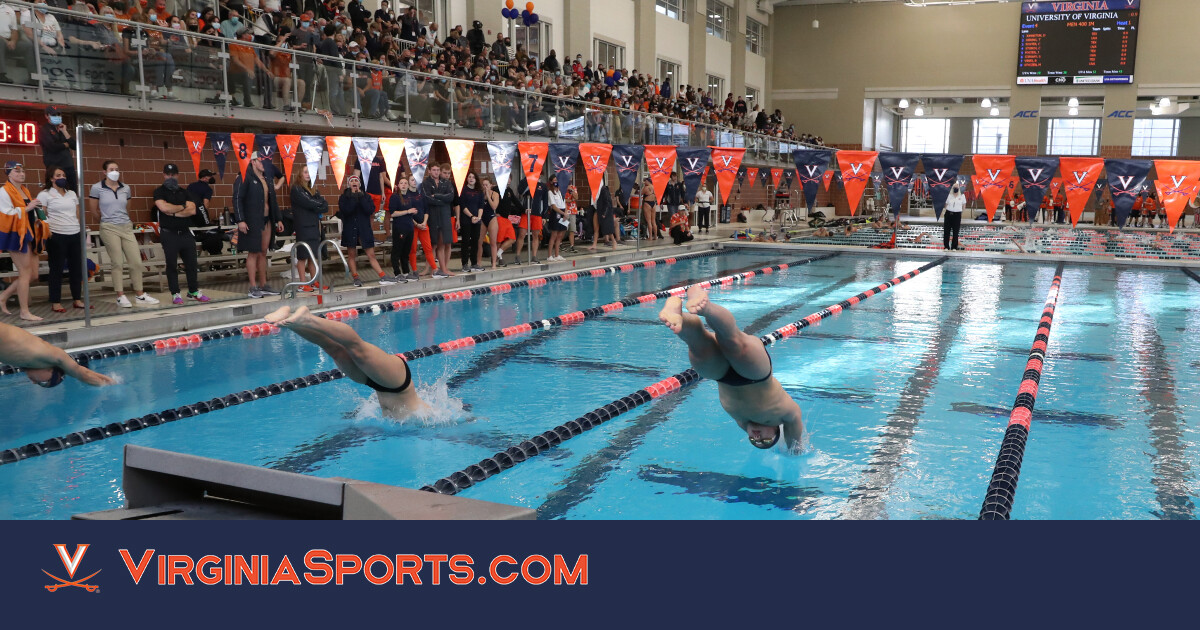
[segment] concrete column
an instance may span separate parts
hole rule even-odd
[[[1041,88],[1037,87],[1017,86],[1011,91],[1010,113],[1009,146],[1008,153],[1016,155],[1040,155],[1039,144],[1041,112]]]
[[[707,64],[706,28],[707,0],[691,0],[688,8],[691,12],[689,16],[688,27],[689,32],[688,55],[687,59],[688,67],[686,83],[694,87],[707,85]]]
[[[1101,156],[1107,158],[1130,158],[1132,147],[1134,120],[1133,115],[1137,108],[1137,85],[1110,85],[1105,91],[1104,115],[1101,132]]]
[[[563,3],[565,24],[563,32],[564,38],[564,51],[560,51],[560,61],[564,62],[578,54],[582,54],[585,60],[594,59],[594,46],[592,40],[591,14],[592,0],[570,0]]]
[[[745,72],[747,55],[746,46],[746,12],[745,7],[750,0],[740,0],[734,3],[731,15],[733,31],[731,42],[732,54],[730,76],[728,80],[728,92],[732,92],[736,96],[745,95]],[[714,100],[723,104],[726,94],[714,95]],[[771,73],[768,65],[767,70],[767,76]]]
[[[656,61],[656,13],[654,0],[635,0],[635,22],[634,26],[636,63],[631,66],[652,77],[657,77],[658,73]]]

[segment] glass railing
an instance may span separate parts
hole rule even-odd
[[[16,51],[9,53],[8,76],[13,83],[36,87],[43,102],[56,91],[93,92],[130,97],[130,110],[158,109],[157,100],[213,106],[215,114],[234,119],[246,108],[276,111],[288,116],[310,113],[324,114],[336,128],[342,118],[346,127],[371,129],[370,120],[398,124],[397,133],[438,133],[437,129],[479,131],[485,139],[511,133],[523,139],[585,142],[746,147],[747,159],[787,165],[792,150],[804,145],[777,137],[567,98],[317,54],[291,45],[299,36],[277,46],[204,35],[145,23],[110,18],[12,0],[6,4],[47,17],[37,20],[39,25],[53,19],[61,29],[61,40],[48,28],[34,27],[35,46],[22,30]]]

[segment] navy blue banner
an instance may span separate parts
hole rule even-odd
[[[1105,167],[1110,191],[1114,206],[1114,215],[1118,226],[1123,228],[1128,220],[1129,215],[1138,196],[1146,184],[1153,162],[1148,160],[1110,159],[1105,161]]]
[[[790,192],[795,181],[796,169],[792,168],[784,169],[783,175],[781,179],[782,183],[781,184],[780,190],[784,192]]]
[[[627,205],[633,191],[636,187],[638,174],[644,157],[644,145],[614,145],[612,155],[612,163],[616,166],[619,182],[621,199]]]
[[[889,194],[889,201],[893,216],[898,217],[902,205],[910,190],[919,158],[918,154],[912,153],[880,152],[878,159],[885,185]]]
[[[744,184],[748,173],[747,167],[741,166],[738,171],[736,180],[738,185],[740,186]]]
[[[760,168],[758,175],[758,184],[762,186],[765,190],[771,181],[771,174],[769,168]]]
[[[796,173],[803,191],[807,207],[810,212],[814,209],[817,195],[823,183],[824,174],[828,170],[833,154],[833,150],[818,150],[800,149],[793,152],[793,158],[796,165]]]
[[[924,154],[921,158],[928,186],[928,192],[933,202],[936,218],[940,220],[947,199],[951,191],[952,186],[956,184],[965,156],[960,154]]]
[[[222,181],[225,173],[227,155],[232,146],[231,133],[208,132],[208,139],[213,152],[218,174]]]
[[[1030,222],[1036,221],[1040,211],[1042,202],[1059,167],[1059,160],[1055,157],[1017,157],[1015,163],[1022,187],[1026,206],[1025,210]]]
[[[579,149],[577,143],[550,143],[548,151],[548,161],[553,170],[553,175],[560,192],[565,193],[572,183],[576,165],[579,159]]]
[[[693,203],[710,158],[710,150],[706,147],[698,147],[682,146],[677,149],[677,162],[683,173],[683,181],[685,185],[685,201],[689,204]]]

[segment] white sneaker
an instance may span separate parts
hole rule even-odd
[[[150,97],[155,98],[159,97],[159,93],[157,87],[155,87],[151,89],[150,93]]]
[[[117,303],[119,307],[124,308],[132,308],[132,304],[128,298],[124,295],[120,295],[117,299]]]
[[[160,301],[146,293],[144,293],[136,297],[138,304],[145,305],[156,305],[160,303]]]

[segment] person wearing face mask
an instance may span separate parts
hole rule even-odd
[[[96,223],[98,218],[100,236],[111,263],[111,271],[118,307],[131,308],[133,304],[125,294],[123,272],[127,267],[138,305],[149,306],[159,304],[158,300],[152,297],[144,291],[140,247],[133,230],[133,224],[128,212],[128,203],[132,194],[131,188],[122,181],[118,163],[107,159],[102,166],[104,178],[92,185],[88,197],[87,204],[90,222]]]
[[[70,288],[75,309],[86,308],[82,300],[83,262],[78,212],[78,198],[75,192],[67,187],[67,180],[63,169],[55,167],[47,170],[47,181],[44,189],[36,198],[46,208],[47,222],[52,233],[46,247],[48,256],[49,272],[48,286],[50,307],[54,313],[66,313],[61,303],[61,289],[64,266],[69,264]]]
[[[168,163],[163,167],[163,184],[155,189],[153,196],[155,209],[159,212],[160,239],[164,254],[168,287],[173,296],[173,305],[183,305],[184,299],[180,292],[178,277],[178,261],[182,256],[188,287],[187,298],[204,304],[211,300],[199,290],[196,242],[191,230],[193,218],[196,214],[196,205],[185,188],[178,184],[179,169],[176,164]]]
[[[67,188],[75,191],[77,182],[72,152],[76,149],[76,142],[64,122],[61,113],[57,107],[51,106],[45,109],[46,123],[39,124],[38,131],[38,143],[42,150],[42,159],[47,169],[62,168],[66,175],[68,183]]]
[[[222,36],[231,39],[237,39],[240,34],[245,28],[241,22],[239,12],[235,10],[229,12],[229,17],[220,23],[219,30]]]
[[[960,184],[954,184],[945,204],[945,213],[943,243],[945,250],[959,250],[959,236],[963,212],[966,204],[966,197],[963,193]]]

